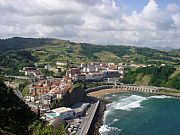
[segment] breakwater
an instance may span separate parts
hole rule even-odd
[[[91,123],[89,131],[88,130],[88,135],[100,135],[99,130],[99,129],[103,124],[103,119],[104,113],[106,109],[106,104],[107,104],[104,100],[100,100],[99,105],[94,116],[92,123]]]

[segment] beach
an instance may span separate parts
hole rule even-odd
[[[122,93],[120,92],[124,93],[122,92],[128,92],[130,91],[120,89],[116,89],[112,88],[113,89],[104,89],[92,92],[87,95],[95,97],[101,97],[108,94],[117,93]]]
[[[138,91],[130,91],[125,89],[121,89],[114,88],[110,89],[104,89],[88,93],[89,96],[98,97],[99,98],[105,95],[116,93],[132,92],[140,92]],[[145,91],[141,91],[141,93],[144,93],[156,95],[162,95],[171,96],[176,98],[180,98],[180,93],[173,93],[159,92],[150,93]]]

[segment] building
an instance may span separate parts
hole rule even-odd
[[[89,73],[87,74],[86,75],[86,81],[101,81],[103,78],[103,74],[101,73]]]
[[[8,86],[6,87],[10,87],[14,89],[19,88],[19,83],[7,81],[3,82]]]
[[[57,61],[56,64],[56,66],[66,66],[67,65],[67,61],[61,61],[63,62]]]
[[[88,66],[84,66],[82,69],[82,72],[88,72],[89,73],[98,72],[99,69],[97,65],[86,65]]]
[[[53,67],[49,64],[48,64],[43,67],[46,69],[52,68]]]
[[[51,88],[50,83],[50,81],[46,80],[39,80],[37,83],[33,84],[32,83],[29,87],[29,94],[35,96],[42,95],[40,94],[45,94],[49,92]]]
[[[71,69],[67,70],[67,76],[71,78],[72,77],[77,74],[80,74],[80,69],[78,68],[69,68]]]
[[[67,67],[67,63],[68,65],[67,61],[60,61],[62,62],[58,61],[56,63],[56,69],[58,69],[61,73],[61,71],[64,72]]]
[[[29,89],[30,89],[30,90],[29,94],[31,95],[35,95],[33,96],[38,95],[39,95],[47,93],[50,91],[50,86],[36,85],[32,84],[34,85],[31,85]]]
[[[121,75],[119,71],[117,70],[104,70],[103,73],[103,77],[104,79],[113,78],[119,78]]]
[[[85,81],[86,79],[86,75],[82,74],[75,74],[72,78],[72,79],[74,82],[81,81]]]
[[[78,117],[82,117],[86,115],[86,112],[90,106],[90,103],[86,103],[81,102],[74,104],[71,108],[73,109],[75,113],[75,114],[76,119]]]
[[[58,108],[51,110],[51,113],[46,113],[46,116],[52,118],[56,117],[60,117],[62,119],[66,120],[74,118],[74,110],[70,108],[63,107],[59,107],[61,108]]]

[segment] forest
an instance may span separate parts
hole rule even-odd
[[[171,74],[177,69],[173,66],[152,66],[148,67],[145,67],[139,68],[134,71],[130,69],[129,69],[125,75],[126,76],[122,79],[121,80],[122,83],[130,84],[134,84],[136,82],[138,75],[142,74],[141,75],[142,77],[146,75],[150,76],[150,80],[148,84],[148,85],[162,87],[168,87],[178,89],[180,89],[180,83],[177,82],[180,82],[180,74],[175,75],[172,79],[171,76],[170,78]]]

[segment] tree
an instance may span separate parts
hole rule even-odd
[[[35,117],[35,115],[25,103],[14,94],[13,89],[9,88],[1,81],[0,82],[0,120],[0,127],[2,130],[14,133],[18,135],[21,134],[25,135],[28,134],[28,126],[34,121]]]
[[[45,122],[42,122],[38,120],[34,122],[29,128],[29,131],[30,129],[32,135],[66,135],[65,131],[64,126],[63,124],[60,124],[58,128],[55,128],[51,126],[46,124]]]

